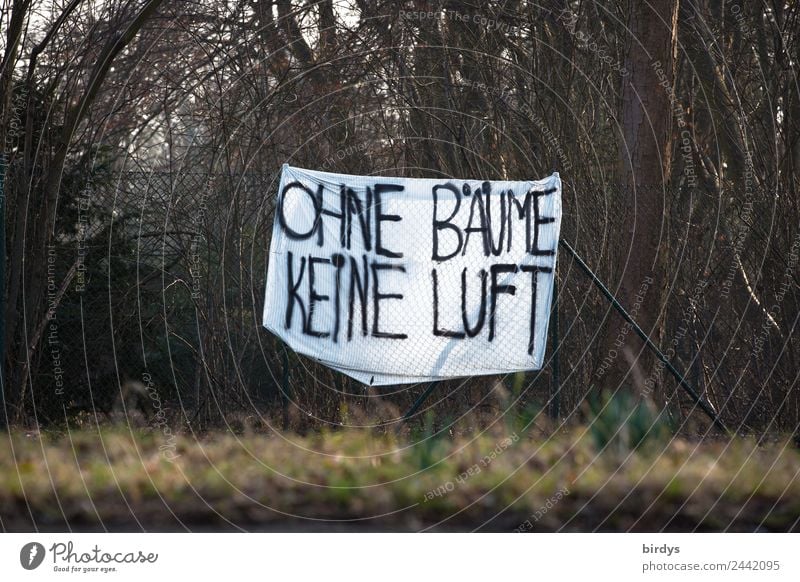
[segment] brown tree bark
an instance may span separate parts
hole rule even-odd
[[[652,2],[631,2],[628,26],[630,35],[624,65],[629,74],[623,78],[619,152],[622,191],[623,225],[614,244],[617,252],[611,255],[616,264],[618,298],[639,324],[658,344],[662,331],[661,314],[668,275],[665,270],[666,232],[664,223],[672,154],[674,77],[677,41],[678,4],[676,0],[652,0]],[[600,386],[615,389],[623,384],[632,384],[642,395],[649,395],[653,384],[646,382],[659,376],[654,370],[655,360],[638,337],[620,318],[612,316],[609,321],[606,345],[595,379]]]

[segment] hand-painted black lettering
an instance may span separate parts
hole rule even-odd
[[[463,235],[459,227],[451,222],[458,212],[461,205],[461,193],[457,187],[451,183],[440,185],[433,186],[432,192],[434,211],[433,209],[432,252],[432,260],[442,262],[450,259],[458,255],[461,250],[463,243]],[[445,190],[451,192],[455,198],[455,206],[450,216],[443,220],[438,218],[439,190]],[[446,229],[454,232],[457,238],[457,244],[455,249],[451,253],[444,255],[440,254],[439,247],[439,232]]]
[[[345,259],[343,255],[336,253],[331,256],[332,263],[336,269],[335,276],[334,302],[335,312],[334,326],[332,336],[334,343],[338,343],[338,336],[340,328],[340,322],[341,316],[340,312],[341,306],[341,277],[342,269],[345,264]]]
[[[302,300],[299,295],[298,291],[304,276],[306,257],[300,257],[300,272],[295,283],[294,272],[293,254],[290,250],[287,254],[287,302],[285,316],[285,328],[290,330],[292,322],[295,303],[300,310],[302,322],[301,329],[305,329],[307,313]]]
[[[396,293],[381,293],[379,289],[380,278],[379,273],[383,271],[396,271],[405,273],[407,269],[402,265],[387,263],[380,263],[373,261],[371,265],[373,284],[373,316],[372,337],[392,339],[405,339],[409,336],[405,334],[380,331],[379,327],[380,313],[380,301],[391,299],[402,300],[404,295]]]
[[[399,252],[393,252],[384,247],[382,243],[382,222],[398,222],[403,219],[399,215],[385,214],[383,212],[382,201],[381,197],[383,193],[404,191],[405,187],[401,185],[391,184],[375,184],[373,190],[375,210],[375,250],[376,254],[389,258],[402,258],[403,254]]]
[[[347,208],[348,217],[347,221],[348,225],[346,246],[347,250],[351,248],[351,235],[353,220],[353,216],[355,216],[361,231],[363,244],[366,251],[372,251],[372,245],[371,223],[372,205],[372,188],[366,187],[366,198],[363,203],[356,193],[351,189],[347,188],[347,195],[348,199]]]
[[[498,284],[497,278],[499,274],[517,273],[519,268],[514,264],[495,264],[490,267],[491,277],[491,297],[489,315],[489,333],[488,340],[492,342],[495,336],[497,299],[499,294],[506,294],[515,295],[516,289],[515,285]]]
[[[464,268],[461,275],[461,301],[462,321],[467,336],[471,338],[479,334],[484,324],[486,312],[487,278],[487,273],[485,269],[480,270],[479,275],[481,282],[481,298],[480,307],[478,311],[478,317],[474,327],[470,326],[466,303],[467,291],[467,268]]]
[[[530,320],[530,328],[528,350],[529,356],[533,353],[535,345],[536,311],[537,303],[537,297],[538,281],[537,277],[539,273],[551,273],[553,268],[541,266],[522,265],[520,268],[523,272],[527,272],[531,274],[531,297]]]
[[[506,205],[506,195],[505,191],[501,191],[500,196],[500,201],[501,213],[499,234],[497,238],[497,246],[495,246],[494,226],[493,222],[491,209],[492,205],[490,196],[491,188],[490,182],[484,181],[482,187],[485,199],[485,207],[486,229],[485,235],[486,239],[484,246],[486,250],[486,257],[489,250],[493,256],[499,256],[503,250],[503,240],[505,235],[507,210]]]
[[[318,189],[319,206],[322,216],[329,216],[339,220],[339,242],[342,247],[345,247],[347,227],[347,215],[345,211],[346,199],[346,187],[341,185],[339,193],[339,213],[325,208],[323,197],[323,186],[321,183]],[[321,223],[317,231],[317,245],[321,247],[324,243],[324,238],[325,224]],[[321,218],[320,222],[323,222]]]
[[[438,279],[437,271],[434,267],[431,272],[433,289],[433,336],[446,337],[456,339],[465,339],[465,333],[461,332],[456,332],[449,330],[439,328],[439,302]]]
[[[476,233],[481,233],[484,256],[489,256],[490,249],[487,234],[486,213],[483,199],[480,194],[480,190],[476,190],[476,195],[472,198],[467,226],[464,229],[465,237],[462,252],[462,256],[466,254],[469,239],[471,234]],[[478,209],[478,220],[481,226],[473,226],[475,218],[475,212],[476,206]]]
[[[556,219],[553,217],[542,217],[539,207],[539,201],[543,196],[551,194],[557,190],[549,189],[544,191],[534,191],[535,200],[533,205],[534,209],[534,227],[533,238],[530,253],[535,256],[551,256],[555,255],[555,249],[539,249],[539,225],[553,223]]]
[[[353,335],[353,323],[355,296],[357,292],[360,303],[361,327],[363,336],[368,336],[367,307],[369,284],[369,270],[366,255],[362,255],[363,273],[363,279],[359,277],[359,271],[358,264],[354,258],[350,257],[349,305],[348,320],[347,340],[351,342]]]
[[[315,285],[316,280],[315,265],[320,264],[331,264],[331,259],[310,256],[308,260],[309,277],[308,284],[309,297],[308,302],[309,306],[307,324],[304,333],[313,337],[326,338],[330,336],[330,332],[317,330],[313,329],[313,317],[317,308],[317,303],[329,301],[330,297],[327,295],[318,294]]]
[[[510,251],[512,248],[512,234],[514,230],[512,223],[513,217],[511,206],[513,204],[517,211],[519,220],[525,218],[525,253],[530,252],[530,243],[532,219],[531,213],[532,191],[528,190],[522,203],[519,202],[512,191],[508,191],[507,198],[509,202],[507,240],[506,248]]]
[[[280,227],[286,234],[288,238],[295,240],[304,240],[309,238],[313,235],[315,231],[321,231],[321,196],[322,186],[320,185],[317,195],[309,188],[300,182],[296,181],[288,184],[284,187],[279,198],[278,205],[278,218]],[[288,194],[293,191],[299,191],[304,193],[311,199],[314,209],[314,219],[310,229],[304,233],[294,230],[288,223],[285,213],[285,202]]]
[[[491,185],[489,181],[484,181],[479,189],[474,190],[476,194],[471,203],[467,226],[464,230],[465,236],[462,255],[466,253],[470,235],[474,233],[481,233],[484,256],[498,256],[502,253],[507,223],[507,216],[510,212],[507,208],[507,198],[505,190],[500,192],[500,210],[499,233],[495,244],[495,224],[492,219],[492,208]],[[476,215],[476,206],[478,210],[478,219],[480,226],[473,226]],[[462,187],[462,191],[469,192],[471,188],[465,183]]]

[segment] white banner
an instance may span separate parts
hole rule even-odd
[[[307,170],[284,165],[279,187],[269,259],[263,324],[295,350],[369,385],[385,385],[537,369],[543,364],[561,217],[561,183],[558,173],[539,181],[498,181],[355,176]]]

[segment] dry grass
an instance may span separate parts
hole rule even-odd
[[[167,530],[194,529],[326,529],[335,528],[512,530],[520,526],[531,531],[652,530],[793,530],[800,515],[800,453],[786,442],[761,446],[743,439],[696,444],[680,439],[650,444],[633,452],[598,453],[582,427],[547,438],[498,429],[475,436],[378,434],[374,431],[342,430],[301,437],[293,434],[215,433],[198,438],[184,434],[169,440],[162,432],[115,429],[74,431],[57,435],[17,432],[2,436],[7,442],[0,450],[0,517],[4,530],[57,529]]]

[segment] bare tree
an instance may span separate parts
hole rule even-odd
[[[8,203],[15,209],[14,235],[9,251],[8,297],[5,316],[5,344],[7,348],[5,374],[6,404],[19,405],[29,384],[31,360],[41,338],[36,333],[48,313],[45,298],[47,255],[47,245],[51,243],[57,218],[57,202],[66,163],[75,135],[101,90],[115,60],[157,10],[162,0],[149,0],[137,3],[125,2],[106,6],[105,33],[96,45],[83,45],[84,68],[65,84],[57,77],[49,77],[47,66],[39,75],[39,57],[60,39],[61,28],[82,8],[83,0],[73,0],[56,14],[52,14],[52,22],[40,41],[31,48],[27,56],[27,72],[24,83],[26,98],[23,160],[15,175],[14,200]],[[30,23],[32,3],[15,1],[11,7],[9,37],[3,56],[2,92],[3,114],[5,119],[13,88],[13,70],[21,56],[19,50],[20,29]],[[35,117],[42,104],[52,107],[58,100],[63,106],[63,114],[57,119],[45,120],[45,131],[37,123]],[[60,68],[56,60],[56,72]]]

